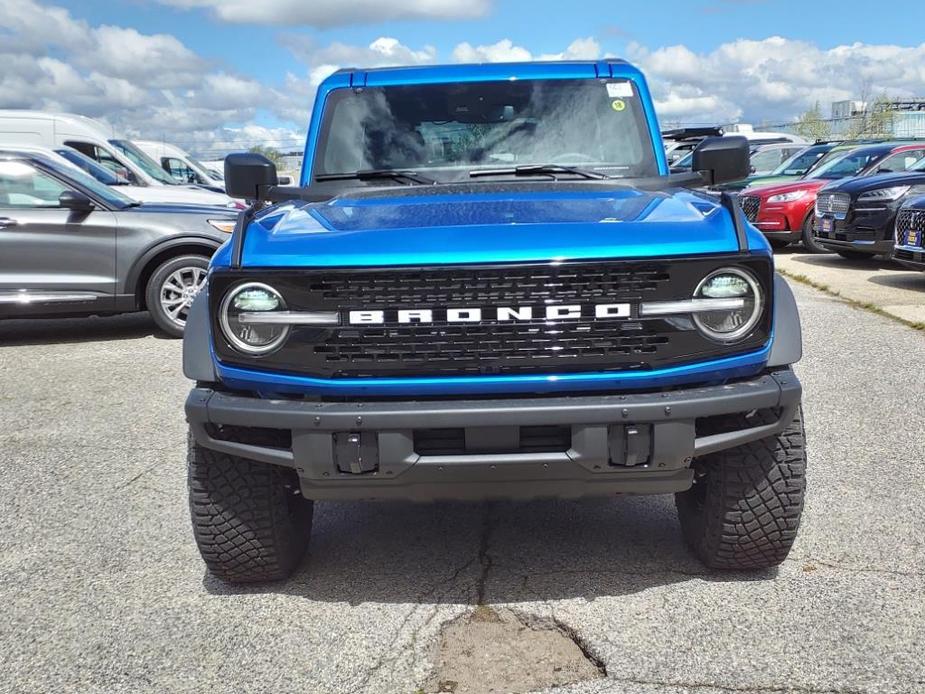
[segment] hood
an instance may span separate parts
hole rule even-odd
[[[748,188],[764,187],[772,185],[778,185],[787,182],[793,182],[800,179],[798,175],[778,175],[776,176],[767,175],[763,176],[755,176],[745,180]]]
[[[738,244],[730,215],[711,197],[690,191],[648,192],[632,189],[590,190],[586,188],[565,190],[471,192],[410,188],[378,195],[360,194],[319,204],[295,202],[272,207],[252,223],[245,238],[243,264],[247,266],[378,266],[428,264],[487,263],[623,257],[654,257],[737,252]]]
[[[790,182],[771,185],[763,185],[758,187],[750,188],[743,192],[743,195],[752,195],[764,198],[779,194],[802,190],[814,192],[820,189],[826,182],[825,180],[809,179],[800,179]]]
[[[133,199],[145,203],[149,202],[162,203],[180,203],[225,207],[233,201],[226,195],[202,189],[180,186],[157,185],[159,186],[117,186],[115,189]]]
[[[825,188],[826,192],[844,192],[852,194],[896,186],[912,185],[925,186],[925,171],[887,173],[843,179],[829,183]]]
[[[154,214],[201,215],[205,218],[235,220],[237,216],[237,210],[216,207],[212,205],[146,202],[134,207],[127,208],[121,212],[145,214]]]

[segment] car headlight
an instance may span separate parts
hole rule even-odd
[[[724,308],[713,310],[699,310],[692,313],[693,322],[708,338],[723,342],[734,342],[748,335],[756,325],[760,319],[764,299],[757,281],[749,272],[736,268],[722,268],[711,273],[702,281],[695,292],[694,300],[712,300],[719,304],[722,299]],[[707,303],[703,302],[702,306],[709,307]]]
[[[858,200],[868,200],[888,202],[897,200],[902,197],[910,190],[911,186],[894,186],[888,188],[878,189],[865,192],[859,196]]]
[[[775,195],[768,197],[768,203],[781,203],[794,201],[804,197],[808,191],[802,190],[789,192]]]
[[[232,233],[236,223],[234,220],[222,220],[211,219],[207,220],[208,224],[217,230],[227,233]]]
[[[221,304],[219,318],[222,331],[227,339],[237,350],[250,355],[263,355],[277,349],[286,339],[290,331],[290,326],[286,320],[286,305],[280,293],[268,285],[256,282],[248,282],[236,286],[228,292]]]

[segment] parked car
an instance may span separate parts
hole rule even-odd
[[[55,148],[14,144],[7,144],[0,142],[0,146],[7,152],[16,152],[27,156],[31,154],[40,154],[50,158],[76,167],[90,175],[103,184],[117,187],[119,192],[137,201],[172,204],[191,204],[191,197],[188,190],[182,190],[172,186],[138,186],[130,184],[127,179],[117,175],[80,152],[69,147],[63,146]],[[243,203],[224,196],[219,198],[205,192],[201,197],[201,204],[213,207],[236,210],[246,208]]]
[[[860,259],[882,254],[891,255],[894,247],[894,229],[898,210],[909,197],[925,193],[925,145],[919,145],[920,149],[907,151],[907,155],[918,154],[918,159],[906,170],[895,173],[883,173],[831,182],[819,191],[815,206],[815,221],[814,236],[816,243],[848,259]],[[877,172],[888,170],[878,166]]]
[[[724,136],[732,136],[745,137],[748,141],[753,153],[757,152],[762,145],[773,145],[777,144],[786,145],[799,145],[804,146],[808,144],[804,138],[787,133],[766,132],[760,131],[746,130],[741,132],[724,132]],[[689,153],[671,164],[671,171],[677,173],[691,171],[693,152]]]
[[[925,271],[925,195],[910,198],[900,207],[895,225],[893,259],[904,266],[918,270]]]
[[[180,148],[169,143],[143,140],[136,140],[135,144],[177,181],[182,183],[195,184],[219,192],[224,192],[224,186],[223,179],[215,174]]]
[[[77,150],[136,186],[171,186],[176,196],[191,204],[225,205],[233,201],[224,194],[185,184],[180,184],[139,149],[128,139],[111,137],[110,129],[98,122],[80,115],[19,110],[0,110],[0,142],[35,145],[55,148],[66,146]]]
[[[849,177],[873,175],[883,168],[906,167],[919,156],[916,152],[925,151],[925,143],[915,144],[880,143],[868,145],[836,147],[802,178],[788,183],[750,188],[740,194],[739,200],[746,217],[761,230],[775,247],[781,247],[800,240],[806,249],[815,252],[829,252],[813,237],[814,207],[817,192],[829,182]]]
[[[775,274],[768,242],[740,217],[733,195],[705,196],[698,187],[748,175],[748,142],[743,138],[706,138],[695,152],[696,174],[670,177],[643,74],[623,60],[404,67],[337,71],[319,85],[299,188],[279,189],[274,163],[256,153],[229,155],[225,175],[228,193],[259,198],[212,262],[206,288],[193,305],[184,342],[184,372],[195,384],[186,402],[191,522],[202,557],[214,577],[235,582],[284,579],[297,567],[309,541],[313,499],[388,499],[435,500],[675,493],[681,529],[689,546],[708,567],[756,570],[782,563],[796,537],[806,482],[800,383],[790,367],[801,357],[799,313],[789,286]]]
[[[668,162],[671,165],[689,153],[705,138],[709,136],[720,136],[724,133],[722,127],[692,127],[666,130],[661,132]]]
[[[722,186],[722,190],[742,190],[746,188],[768,185],[797,179],[806,174],[827,154],[836,147],[836,143],[826,142],[802,147],[770,172],[754,173],[743,181],[732,183]]]
[[[174,337],[182,334],[191,303],[204,282],[210,256],[227,238],[235,223],[236,213],[227,209],[201,206],[142,204],[56,157],[0,147],[0,318],[55,316],[121,313],[147,309],[158,327]]]

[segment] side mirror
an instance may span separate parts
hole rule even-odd
[[[95,205],[91,199],[81,192],[70,190],[65,190],[58,197],[59,207],[78,212],[89,212],[93,210]]]
[[[701,141],[693,152],[692,170],[701,174],[708,186],[741,180],[748,177],[750,168],[749,143],[745,137],[737,136],[723,136],[721,137],[708,137]]]
[[[224,169],[225,191],[230,197],[251,200],[257,200],[262,199],[264,191],[269,187],[278,185],[278,178],[275,165],[263,155],[254,153],[237,153],[230,154],[225,158]]]

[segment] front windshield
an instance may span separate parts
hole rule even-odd
[[[64,177],[78,184],[111,206],[119,209],[135,205],[136,201],[103,183],[92,176],[77,168],[59,163],[42,157],[42,163]]]
[[[128,181],[79,152],[70,148],[63,148],[54,151],[61,156],[90,175],[98,181],[108,186],[119,185],[127,185]]]
[[[110,143],[114,146],[131,161],[145,172],[150,177],[162,183],[170,185],[178,185],[178,182],[175,180],[155,162],[129,141],[125,140],[110,140]]]
[[[210,169],[193,157],[188,157],[188,160],[199,173],[206,178],[220,183],[223,179],[215,171]]]
[[[784,175],[801,175],[805,173],[822,157],[826,154],[827,149],[819,147],[810,147],[798,152],[785,161],[774,170],[771,175],[775,176]]]
[[[580,167],[614,177],[637,177],[658,175],[654,149],[639,96],[632,82],[624,80],[554,79],[472,83],[431,84],[336,90],[327,98],[319,148],[313,166],[313,176],[388,169],[416,170],[440,181],[468,179],[471,171],[540,164]]]
[[[806,179],[825,179],[832,180],[856,175],[879,158],[882,154],[882,150],[855,149],[836,157],[825,163],[816,167],[806,175]]]

